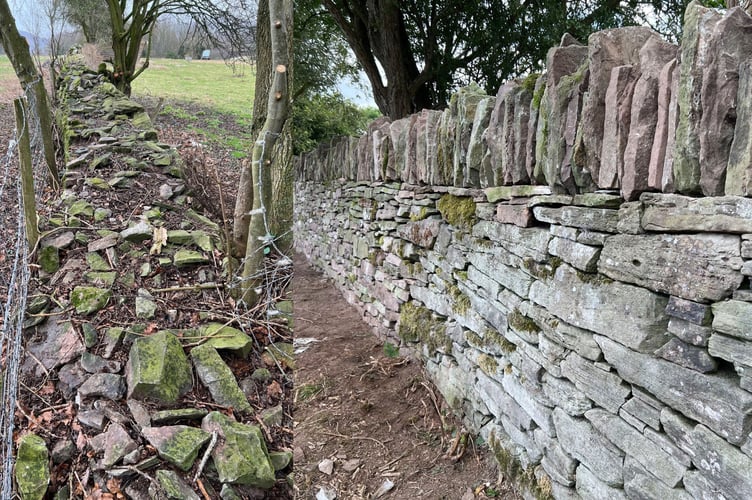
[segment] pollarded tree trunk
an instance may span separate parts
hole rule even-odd
[[[288,73],[287,20],[293,16],[287,11],[293,7],[289,0],[269,0],[269,17],[271,38],[273,78],[267,101],[267,116],[254,144],[251,167],[253,183],[253,201],[241,284],[242,298],[247,306],[256,303],[258,299],[257,288],[262,284],[261,275],[266,246],[270,244],[271,235],[268,215],[272,208],[272,152],[286,122],[289,108]]]
[[[272,80],[272,61],[269,19],[269,0],[259,0],[257,13],[256,50],[256,70],[251,137],[257,137],[266,120],[267,112],[267,102]],[[253,184],[251,164],[247,161],[243,164],[234,211],[233,232],[233,246],[237,256],[245,255],[250,219],[250,213],[253,203]]]
[[[59,175],[56,162],[56,154],[54,144],[54,124],[47,94],[42,77],[37,70],[32,59],[27,41],[18,31],[15,22],[8,5],[7,0],[0,0],[0,40],[19,80],[28,97],[39,122],[42,139],[45,160],[49,173],[50,185],[57,189],[59,185]]]

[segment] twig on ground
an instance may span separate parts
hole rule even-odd
[[[201,475],[210,455],[214,448],[216,444],[218,435],[217,431],[213,431],[211,440],[202,458],[193,480],[195,484],[198,482]]]

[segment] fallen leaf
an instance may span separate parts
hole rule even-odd
[[[272,381],[267,388],[267,394],[271,399],[279,398],[283,393],[282,389],[280,385],[277,381]]]
[[[43,384],[41,388],[37,390],[37,394],[41,396],[44,396],[53,394],[55,390],[55,385],[53,381],[52,380],[48,380],[45,384]]]

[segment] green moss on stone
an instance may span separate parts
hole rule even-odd
[[[431,354],[441,347],[448,350],[451,346],[451,340],[446,334],[446,327],[443,321],[436,319],[433,315],[430,310],[413,302],[408,302],[403,304],[400,312],[399,329],[399,335],[405,342],[420,342],[426,346]]]
[[[492,376],[496,374],[498,370],[499,366],[497,361],[493,357],[486,354],[481,354],[478,358],[478,365],[483,372],[490,376]]]
[[[521,87],[530,92],[534,92],[535,86],[537,81],[540,76],[540,73],[532,73],[525,78],[521,83]]]
[[[77,313],[87,315],[100,310],[106,306],[111,296],[111,291],[108,289],[103,289],[95,287],[77,286],[70,292],[70,303],[75,308]]]
[[[535,321],[521,313],[518,309],[514,309],[507,317],[507,320],[510,327],[520,332],[525,332],[536,333],[541,331],[540,328]]]
[[[410,213],[409,218],[411,221],[415,222],[423,220],[428,216],[429,212],[428,208],[424,206],[420,207],[419,211]]]
[[[437,201],[437,207],[443,218],[451,225],[458,228],[468,229],[472,227],[476,220],[476,205],[472,198],[456,196],[451,194],[445,194]]]
[[[16,483],[22,500],[42,500],[47,490],[50,479],[48,452],[45,441],[40,437],[34,434],[28,434],[20,440],[17,452],[15,471]]]

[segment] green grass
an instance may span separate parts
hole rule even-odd
[[[152,59],[149,66],[133,83],[133,95],[160,97],[173,100],[184,101],[208,107],[220,112],[234,115],[240,118],[250,118],[252,111],[255,77],[255,69],[245,65],[242,71],[244,76],[234,76],[232,69],[222,61],[203,61],[197,60],[189,61],[174,59]]]

